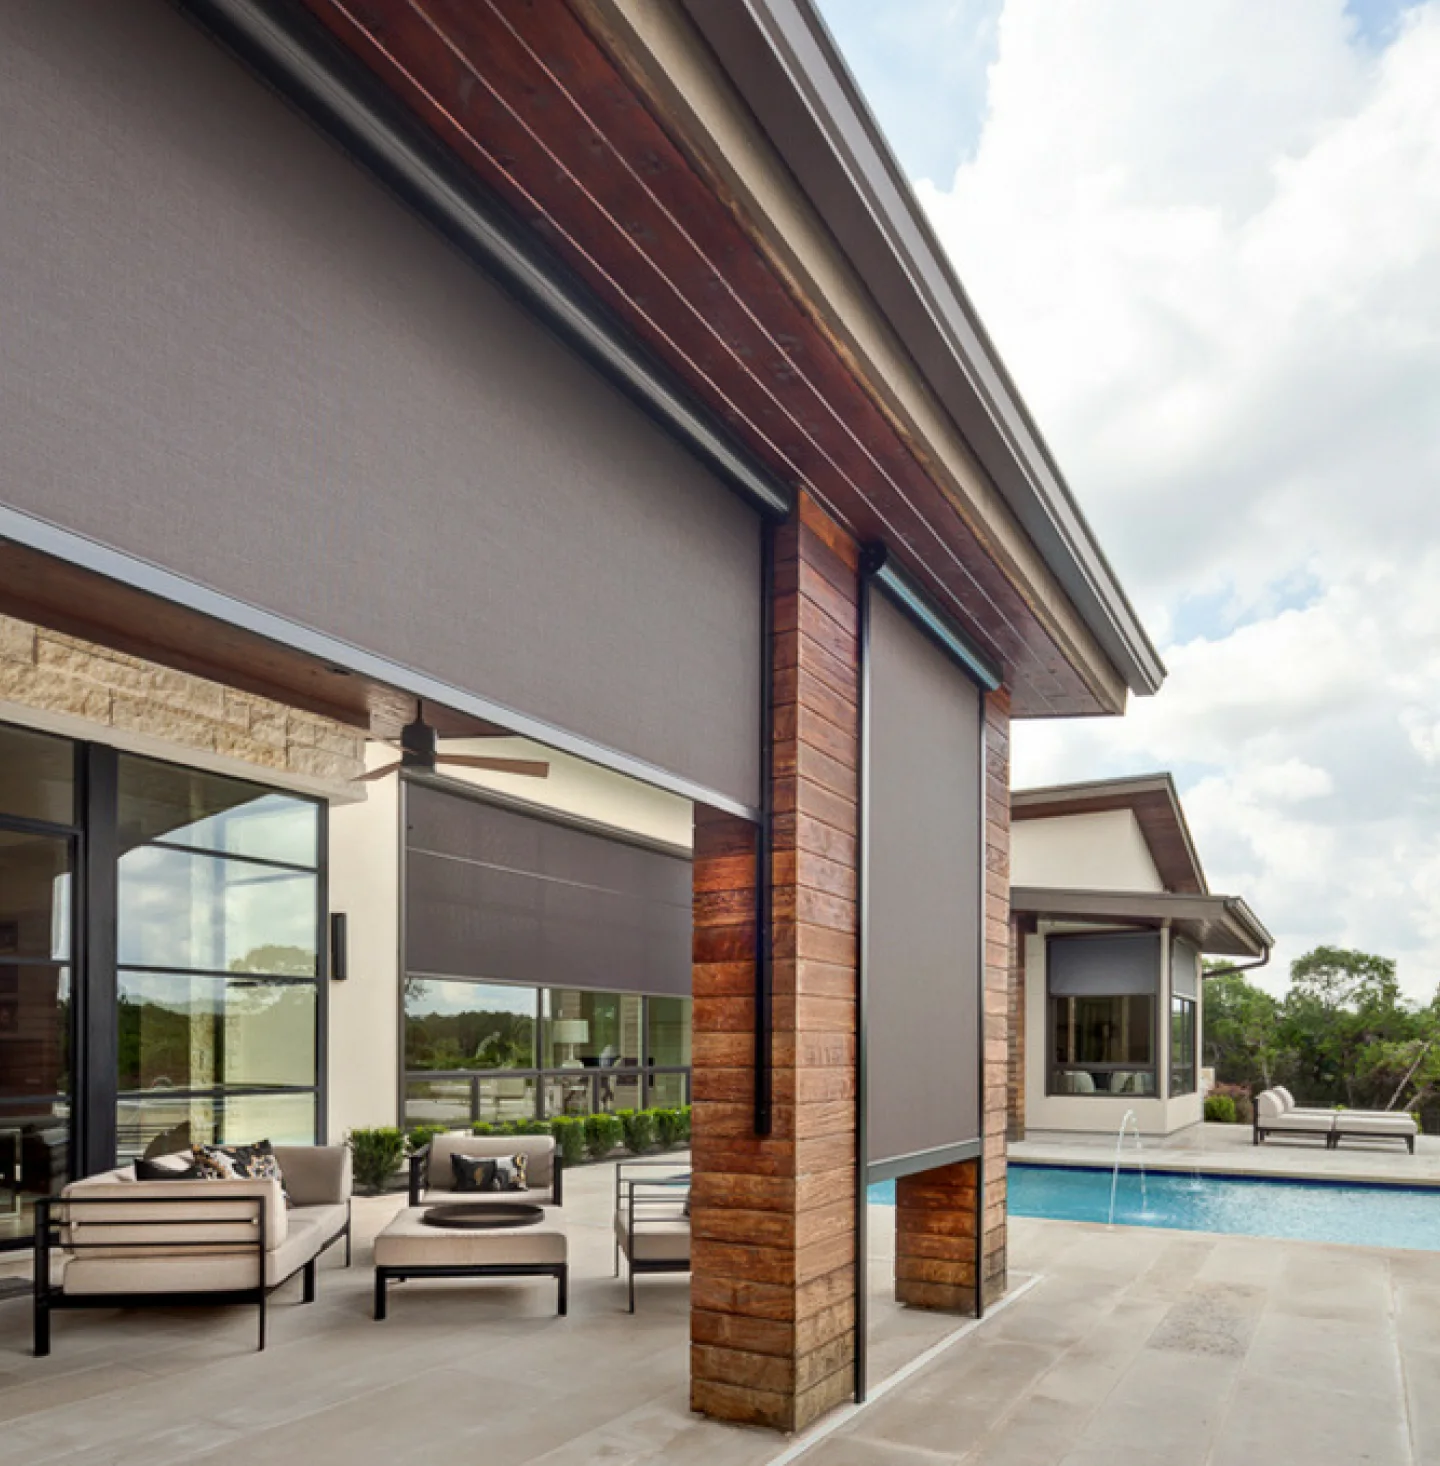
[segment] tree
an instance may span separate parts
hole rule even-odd
[[[1281,1051],[1278,1022],[1280,1005],[1272,995],[1247,981],[1241,972],[1205,979],[1202,1046],[1208,1062],[1214,1068],[1219,1082],[1248,1084],[1260,1081],[1265,1089],[1272,1085]]]

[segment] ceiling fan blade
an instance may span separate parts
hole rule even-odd
[[[401,760],[396,760],[357,777],[351,782],[372,782],[384,777],[401,767]]]
[[[440,754],[437,759],[437,765],[448,765],[541,778],[547,778],[550,767],[548,763],[540,761],[457,754]]]

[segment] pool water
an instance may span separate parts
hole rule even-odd
[[[1440,1189],[1165,1173],[1147,1174],[1143,1203],[1139,1172],[1121,1171],[1116,1194],[1115,1222],[1120,1224],[1416,1250],[1440,1250]],[[1108,1169],[1010,1164],[1008,1171],[1008,1207],[1011,1215],[1103,1223],[1109,1218],[1112,1174]],[[893,1181],[871,1187],[871,1201],[894,1205]]]

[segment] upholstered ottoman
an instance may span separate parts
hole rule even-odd
[[[547,1217],[532,1225],[492,1230],[460,1230],[426,1224],[423,1220],[427,1208],[406,1208],[397,1215],[374,1240],[375,1284],[374,1318],[384,1320],[387,1312],[387,1289],[389,1281],[413,1278],[554,1277],[558,1286],[558,1314],[567,1314],[568,1266],[567,1236],[560,1224]]]

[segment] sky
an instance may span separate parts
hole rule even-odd
[[[1266,985],[1282,991],[1291,959],[1324,942],[1392,956],[1407,994],[1428,1000],[1440,984],[1440,0],[818,0],[820,7],[1170,674],[1158,697],[1133,700],[1125,718],[1017,724],[1013,743],[1016,787],[1168,768],[1175,777],[1212,890],[1244,896],[1278,938]]]

